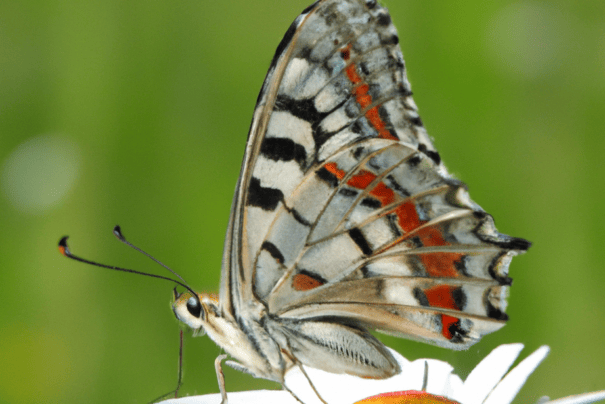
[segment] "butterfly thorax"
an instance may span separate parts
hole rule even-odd
[[[238,362],[226,362],[231,366],[256,376],[276,381],[282,382],[286,365],[279,346],[269,335],[261,325],[265,315],[264,311],[256,313],[256,318],[247,317],[244,323],[238,321],[231,316],[224,313],[218,306],[218,301],[215,296],[207,294],[198,294],[199,300],[195,299],[189,292],[176,296],[172,306],[177,319],[193,329],[195,336],[206,334],[233,359]],[[262,345],[262,351],[258,350],[258,345]]]

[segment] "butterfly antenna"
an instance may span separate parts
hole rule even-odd
[[[169,267],[146,252],[127,241],[123,235],[121,231],[121,227],[118,225],[116,225],[113,230],[114,235],[123,243],[141,253],[149,258],[169,271],[174,275],[180,279],[183,283],[187,282],[177,273]]]
[[[58,244],[58,248],[60,253],[66,257],[71,259],[91,265],[104,268],[130,273],[161,279],[173,282],[185,288],[192,293],[192,296],[199,302],[198,294],[192,290],[186,283],[182,282],[163,276],[119,267],[115,266],[111,266],[99,263],[89,260],[80,257],[72,254],[67,244],[68,236],[63,236],[60,240]]]

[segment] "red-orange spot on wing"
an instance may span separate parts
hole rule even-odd
[[[356,88],[354,91],[356,98],[357,103],[363,108],[364,108],[368,107],[371,103],[372,102],[372,98],[368,93],[369,89],[369,85],[367,84],[363,84]]]
[[[341,55],[344,61],[345,60],[349,60],[350,58],[350,51],[352,47],[352,44],[349,43],[346,47],[340,49]]]
[[[395,213],[397,216],[399,225],[405,232],[409,232],[415,229],[425,222],[419,219],[414,203],[410,202],[406,202],[395,209]]]
[[[432,227],[426,227],[416,232],[415,236],[419,238],[423,245],[424,246],[440,246],[451,245],[444,238],[441,232],[438,228]]]
[[[372,125],[378,132],[380,138],[392,140],[399,140],[394,136],[392,135],[390,131],[386,129],[386,125],[382,119],[379,114],[378,106],[374,106],[374,107],[368,110],[365,115],[368,120]]]
[[[434,277],[458,277],[459,274],[454,264],[464,256],[460,253],[428,253],[426,254],[421,254],[420,258],[429,276]]]
[[[361,84],[363,81],[357,71],[355,64],[352,63],[344,69],[349,80],[355,85],[360,84],[358,87],[354,88],[353,93],[356,98],[356,102],[364,109],[370,106],[372,102],[372,96],[368,94],[369,90],[369,85],[365,83]],[[396,140],[399,139],[386,129],[386,125],[379,115],[378,106],[376,106],[366,111],[365,116],[370,123],[378,132],[378,137],[385,139]],[[348,46],[340,50],[342,56],[344,60],[349,60],[350,56],[351,43]]]
[[[342,180],[346,174],[344,170],[339,169],[336,163],[332,162],[325,164],[325,168],[331,173],[336,176],[339,180]]]
[[[64,246],[58,246],[59,251],[62,255],[66,255],[65,253],[67,252],[64,250],[66,250]]]
[[[420,254],[420,258],[429,276],[434,277],[455,277],[460,276],[454,264],[464,256],[460,253],[429,253],[425,254]],[[413,202],[408,202],[397,207],[394,211],[398,218],[398,224],[407,234],[427,222],[419,219],[415,206]],[[411,237],[417,237],[423,246],[438,246],[451,245],[444,238],[439,229],[432,227],[429,227],[419,230],[411,235]],[[405,235],[402,240],[407,238]]]
[[[431,307],[436,307],[454,310],[460,310],[453,297],[453,292],[455,287],[447,285],[440,285],[429,289],[423,290]],[[441,315],[442,321],[442,335],[450,340],[453,336],[450,330],[452,325],[458,322],[459,318],[443,314]]]
[[[296,274],[293,279],[292,286],[295,290],[300,291],[307,291],[323,285],[324,283],[317,279],[305,274]]]
[[[354,89],[354,94],[357,96],[363,96],[368,94],[369,90],[369,85],[367,84],[364,84],[360,85]]]
[[[453,335],[451,331],[450,331],[452,326],[460,321],[458,318],[451,316],[443,314],[441,315],[442,321],[442,335],[448,339],[452,339]]]
[[[355,188],[360,189],[364,189],[377,177],[374,174],[365,170],[361,170],[359,173],[352,177],[347,181],[347,184]]]
[[[455,287],[447,285],[440,285],[424,290],[425,294],[431,307],[436,307],[454,310],[460,310],[456,304],[453,297],[453,292]]]
[[[352,83],[357,84],[363,81],[357,72],[356,67],[353,63],[344,69],[347,75],[347,76]]]
[[[393,135],[390,131],[386,129],[382,129],[379,133],[379,137],[384,139],[393,140],[399,140],[397,137],[393,136]]]
[[[383,130],[384,130],[385,126],[384,122],[382,120],[379,115],[378,110],[379,109],[375,106],[367,111],[365,115],[366,117],[379,132]]]
[[[381,182],[375,186],[369,193],[380,201],[382,206],[385,206],[393,202],[395,198],[394,192],[387,186],[382,182]]]

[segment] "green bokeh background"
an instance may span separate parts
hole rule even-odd
[[[105,0],[52,2],[27,0],[0,2],[0,247],[0,403],[50,402],[55,403],[144,403],[174,387],[177,372],[178,326],[169,308],[172,284],[85,266],[60,257],[55,247],[59,237],[69,233],[72,252],[102,262],[159,273],[164,270],[116,241],[110,230],[119,223],[128,238],[174,268],[197,289],[210,291],[218,288],[223,239],[254,104],[271,57],[286,28],[310,0],[282,1],[175,1]],[[526,343],[525,356],[544,343],[553,348],[549,358],[528,381],[516,403],[531,403],[543,394],[555,397],[605,388],[605,263],[604,234],[605,2],[600,0],[543,2],[528,0],[517,2],[392,0],[387,2],[397,27],[420,113],[448,168],[469,185],[473,199],[494,215],[500,231],[535,242],[529,254],[515,259],[510,270],[515,281],[509,301],[510,323],[466,352],[454,352],[388,337],[382,340],[409,358],[431,357],[451,362],[464,377],[496,345],[512,342]],[[185,394],[217,392],[213,361],[220,351],[209,338],[185,339]],[[274,388],[279,386],[226,369],[227,390]]]

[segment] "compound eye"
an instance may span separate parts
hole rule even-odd
[[[200,318],[201,310],[202,310],[201,305],[199,301],[193,297],[192,297],[188,299],[186,306],[189,313],[193,316],[197,318]]]

